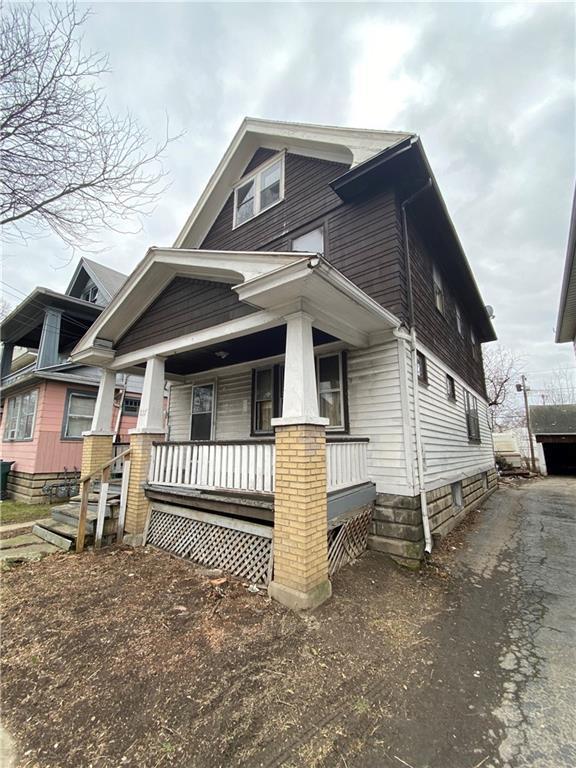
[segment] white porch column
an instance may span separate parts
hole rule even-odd
[[[164,402],[165,372],[165,363],[164,358],[154,357],[147,360],[142,394],[138,417],[137,426],[133,433],[164,433],[164,420],[163,416]]]
[[[103,369],[99,385],[92,422],[91,429],[83,434],[82,467],[81,476],[90,474],[112,457],[113,434],[112,423],[113,408],[116,377],[116,373],[107,369]]]
[[[112,424],[113,414],[114,397],[116,382],[116,373],[108,369],[104,369],[101,376],[92,422],[91,428],[87,435],[100,434],[113,434]]]
[[[282,417],[272,422],[277,426],[289,424],[327,424],[326,420],[319,418],[312,329],[312,317],[306,313],[302,311],[286,316],[287,328]]]
[[[136,428],[130,431],[130,474],[128,484],[128,492],[125,527],[126,532],[134,537],[131,541],[140,541],[144,529],[150,506],[144,487],[147,481],[151,462],[153,443],[164,439],[164,406],[165,366],[164,358],[154,357],[147,360],[139,414]]]
[[[303,311],[287,316],[287,329],[283,413],[282,418],[272,420],[275,429],[274,571],[274,577],[269,586],[270,596],[287,606],[296,609],[315,608],[331,595],[331,586],[328,576],[326,459],[325,426],[328,420],[319,418],[312,330],[312,318]]]

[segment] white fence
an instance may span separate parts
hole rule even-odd
[[[149,480],[150,484],[159,485],[180,486],[203,489],[215,489],[267,493],[274,493],[274,473],[275,447],[273,441],[233,441],[212,443],[167,443],[154,445]],[[367,441],[346,441],[327,443],[327,490],[331,491],[356,485],[367,481]]]

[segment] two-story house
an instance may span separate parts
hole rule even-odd
[[[74,483],[62,482],[79,476],[82,458],[82,432],[90,428],[100,379],[100,369],[70,363],[67,356],[126,280],[126,275],[83,257],[79,263],[66,291],[62,294],[39,286],[5,317],[0,325],[0,335],[3,343],[1,384],[2,412],[0,431],[2,459],[13,462],[8,479],[8,490],[11,498],[31,503],[50,500],[52,492],[61,497],[67,488],[74,489]],[[141,377],[118,375],[116,384],[113,417],[108,429],[116,442],[128,441],[128,429],[136,425],[142,381]]]
[[[496,477],[485,393],[481,343],[495,339],[491,321],[419,140],[416,135],[245,119],[171,249],[152,247],[72,353],[74,362],[104,368],[101,389],[118,372],[141,370],[146,374],[138,425],[131,437],[131,467],[126,530],[171,551],[269,584],[269,593],[289,606],[311,607],[330,594],[329,574],[363,538],[367,519],[370,526],[369,546],[416,565],[435,536],[444,534],[495,487]],[[94,443],[109,440],[98,432],[98,408],[84,449],[94,454]],[[170,381],[168,433],[161,418],[164,381]]]

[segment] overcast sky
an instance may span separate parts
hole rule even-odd
[[[138,233],[121,235],[102,234],[101,250],[91,257],[127,273],[142,257],[149,245],[171,245],[244,115],[275,119],[416,132],[420,135],[485,300],[496,309],[495,327],[502,343],[523,353],[535,386],[557,365],[575,365],[571,346],[553,343],[574,182],[575,132],[575,17],[573,4],[384,4],[291,4],[96,3],[85,33],[86,45],[109,54],[113,73],[102,80],[113,109],[132,111],[156,139],[161,139],[167,113],[173,132],[187,132],[166,154],[165,165],[171,176],[171,187]],[[21,246],[10,245],[4,252],[4,281],[24,294],[39,284],[63,291],[77,261],[56,238],[46,238]],[[15,305],[15,293],[5,298]]]

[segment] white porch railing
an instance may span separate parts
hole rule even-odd
[[[327,476],[327,487],[328,491],[354,486],[367,481],[367,453],[368,441],[342,441],[340,442],[328,442],[326,448]]]
[[[167,443],[154,445],[150,477],[152,484],[270,493],[274,492],[274,442],[268,441],[236,442],[184,443]]]
[[[207,489],[268,493],[274,493],[274,474],[275,446],[273,441],[252,441],[169,443],[159,443],[154,446],[149,477],[150,484]],[[327,491],[331,491],[353,486],[367,481],[367,440],[339,440],[327,443]]]

